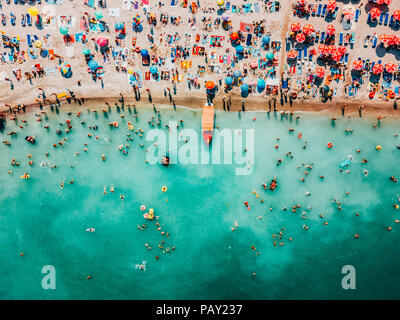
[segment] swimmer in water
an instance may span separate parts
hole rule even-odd
[[[64,187],[64,182],[61,182],[60,184],[60,188],[63,189]]]
[[[114,190],[114,186],[111,186],[110,188],[110,192],[114,193],[115,189]]]
[[[103,189],[103,194],[107,194],[107,188],[105,185]]]
[[[120,194],[120,199],[123,200],[124,200],[125,196],[124,194]]]

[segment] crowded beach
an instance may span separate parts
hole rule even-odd
[[[351,113],[396,114],[399,85],[400,40],[397,35],[400,23],[400,3],[391,0],[361,1],[307,0],[277,1],[228,1],[224,0],[202,1],[173,0],[169,1],[130,0],[38,1],[7,1],[1,0],[1,25],[0,110],[5,114],[23,112],[26,107],[41,107],[58,102],[67,103],[79,96],[98,105],[98,99],[116,99],[121,95],[133,102],[201,107],[207,102],[227,111],[247,110],[312,111],[327,110],[332,113]]]

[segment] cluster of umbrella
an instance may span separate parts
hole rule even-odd
[[[392,1],[393,0],[374,0],[375,3],[379,5],[390,5]]]
[[[302,27],[300,22],[295,22],[291,24],[291,31],[298,34],[296,36],[296,40],[298,43],[302,43],[306,41],[306,37],[308,36],[315,31],[313,26],[309,24],[307,24]]]
[[[139,33],[143,31],[143,25],[141,23],[141,19],[139,15],[136,15],[133,19],[133,30],[138,33]]]
[[[346,54],[347,50],[347,48],[343,46],[336,47],[335,45],[329,45],[321,44],[318,48],[319,53],[324,56],[329,56],[332,60],[336,62],[340,61],[342,57]]]
[[[381,64],[375,64],[372,69],[372,73],[376,75],[381,74],[384,70],[387,72],[392,74],[396,72],[398,69],[397,65],[396,65],[393,63],[388,63],[384,66]],[[364,68],[364,63],[362,60],[358,59],[353,62],[353,69],[359,71],[363,70]]]
[[[399,45],[400,43],[400,39],[399,37],[395,35],[391,35],[381,34],[379,37],[379,39],[381,42],[390,46]]]

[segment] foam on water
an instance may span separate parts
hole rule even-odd
[[[394,223],[400,213],[393,206],[400,194],[400,185],[389,180],[390,175],[400,178],[399,151],[396,146],[400,144],[398,120],[385,119],[377,130],[373,128],[371,119],[339,119],[334,126],[329,117],[303,113],[299,119],[257,112],[241,113],[216,113],[215,125],[221,129],[255,129],[255,153],[253,173],[247,176],[235,175],[237,165],[172,165],[168,167],[146,164],[146,133],[151,127],[148,122],[154,110],[138,108],[137,120],[126,110],[119,113],[114,111],[105,118],[101,112],[95,114],[84,111],[79,119],[61,111],[38,123],[33,115],[23,115],[29,121],[23,130],[9,120],[0,139],[11,141],[11,147],[0,145],[0,289],[0,298],[85,299],[97,298],[178,299],[349,298],[399,298],[400,278],[397,274],[400,263],[397,247],[400,225]],[[200,110],[161,108],[162,130],[168,134],[165,124],[170,120],[184,119],[183,128],[201,129],[201,114]],[[347,264],[355,265],[357,272],[357,291],[341,290],[341,268]],[[54,265],[57,272],[57,290],[43,290],[41,269],[44,265]],[[59,136],[54,132],[65,119],[72,119],[73,132]],[[127,141],[128,121],[145,130],[143,137],[133,133],[134,141]],[[140,205],[155,209],[156,221],[144,220]],[[262,183],[268,183],[277,176],[279,187],[274,191],[264,191]],[[340,174],[338,165],[351,155],[352,163]],[[37,145],[30,145],[23,139],[28,135],[36,136]],[[128,155],[122,155],[117,146],[129,144]],[[278,235],[281,230],[284,234],[274,247],[272,234]],[[32,153],[35,166],[28,166],[27,153]],[[20,167],[10,167],[12,157],[21,163]],[[53,148],[64,137],[68,138],[63,147]],[[165,232],[169,232],[169,238],[157,231],[157,222]],[[111,129],[107,124],[118,120],[120,127]],[[19,179],[24,172],[30,173],[31,180]],[[340,201],[343,210],[339,211],[333,199]],[[306,176],[304,163],[313,167]],[[5,133],[17,130],[17,136],[11,137]],[[302,205],[294,214],[291,209],[297,204]],[[327,149],[326,142],[333,142],[333,150]],[[89,125],[98,125],[98,130],[88,130]],[[246,209],[243,201],[249,201],[251,211]],[[304,135],[300,141],[296,136],[300,131]],[[374,149],[379,144],[384,148],[379,152]],[[199,133],[199,146],[205,148]],[[148,225],[144,230],[137,229],[142,224]],[[353,133],[345,133],[346,128],[354,129]],[[108,158],[104,163],[101,159],[102,153]],[[364,158],[368,159],[367,165],[359,162]],[[161,191],[162,186],[169,187],[166,193]],[[177,249],[163,253],[167,247]],[[115,193],[110,192],[110,186],[115,186]],[[239,229],[231,232],[236,222]],[[49,131],[43,128],[44,124],[50,125]],[[292,151],[293,159],[285,156]],[[93,227],[97,232],[85,232]],[[359,239],[354,238],[355,233],[361,234]],[[144,263],[146,272],[139,269]],[[108,194],[102,194],[105,185]],[[282,164],[275,165],[280,157]],[[84,152],[85,142],[89,152]]]

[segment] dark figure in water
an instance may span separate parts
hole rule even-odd
[[[291,108],[293,104],[293,102],[292,97],[289,95],[289,102]]]
[[[161,164],[165,166],[169,166],[170,160],[169,156],[167,155],[165,155],[162,159]]]

